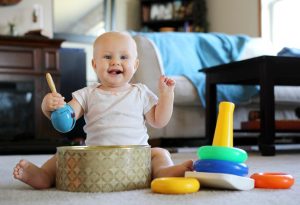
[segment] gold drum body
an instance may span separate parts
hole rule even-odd
[[[57,147],[56,188],[60,190],[76,192],[108,192],[123,191],[137,189],[149,188],[151,180],[151,148],[147,145],[132,145],[128,146],[75,146]]]

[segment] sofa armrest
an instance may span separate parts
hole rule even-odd
[[[247,44],[246,44],[244,49],[241,53],[238,60],[243,60],[260,56],[265,55],[269,55],[276,56],[279,50],[272,44],[272,42],[262,38],[257,37],[259,38],[251,38]]]
[[[140,35],[137,35],[133,37],[136,42],[137,46],[138,56],[140,64],[132,80],[133,83],[138,83],[136,82],[142,83],[148,86],[150,90],[151,90],[156,94],[158,94],[158,86],[159,76],[164,75],[164,71],[162,62],[159,51],[154,43],[149,39]]]

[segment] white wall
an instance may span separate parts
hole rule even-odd
[[[253,37],[256,37],[260,35],[259,20],[260,22],[259,15],[260,11],[259,10],[259,0],[207,0],[208,15],[209,27],[209,32],[222,32],[230,34],[237,34],[241,33],[249,35]]]
[[[141,14],[139,6],[139,0],[115,0],[115,21],[114,30],[122,31],[129,30],[139,30],[140,26],[140,18],[141,20],[140,14]]]
[[[43,29],[45,35],[52,37],[53,29],[52,6],[52,0],[22,0],[21,2],[15,5],[10,6],[6,6],[0,7],[0,35],[9,35],[9,28],[8,24],[13,22],[16,26],[16,35],[22,35],[30,30]],[[32,13],[36,4],[39,8],[40,16],[37,23],[32,23]]]

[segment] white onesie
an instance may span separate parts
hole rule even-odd
[[[72,93],[73,98],[77,100],[84,110],[84,117],[86,124],[84,127],[84,131],[86,132],[87,136],[85,141],[86,145],[147,145],[149,137],[147,133],[147,129],[145,125],[145,115],[153,106],[157,104],[158,100],[157,96],[144,85],[142,84],[134,84],[127,90],[115,93],[108,91],[104,91],[99,89],[100,84],[95,84],[79,90]]]

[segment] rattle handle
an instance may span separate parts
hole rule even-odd
[[[50,73],[46,73],[46,77],[48,85],[52,93],[57,93],[56,88]]]

